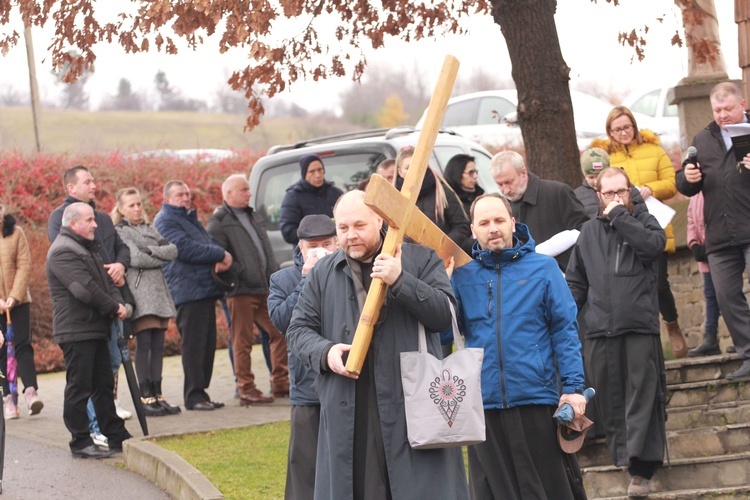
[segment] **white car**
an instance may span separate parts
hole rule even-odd
[[[441,128],[450,130],[492,149],[519,149],[523,147],[522,134],[517,122],[517,93],[515,89],[478,92],[452,98],[448,102],[446,113]],[[574,118],[579,148],[581,151],[585,150],[593,139],[604,134],[606,118],[613,106],[605,101],[585,93],[577,91],[570,91],[574,112]],[[426,116],[426,109],[415,128],[421,128]]]

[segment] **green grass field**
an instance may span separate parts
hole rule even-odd
[[[228,499],[242,499],[273,500],[283,498],[286,478],[286,463],[290,425],[288,421],[237,429],[232,429],[202,434],[185,435],[156,441],[157,444],[179,455],[199,470]]]
[[[154,441],[159,445],[179,455],[199,470],[228,499],[240,499],[251,498],[259,500],[273,500],[283,498],[286,478],[286,466],[290,423],[286,421],[276,423],[243,428],[231,429],[203,434],[193,434]],[[467,447],[463,447],[464,463],[468,471]]]
[[[331,134],[354,129],[338,120],[311,116],[303,118],[280,117],[262,118],[260,126],[250,132],[244,131],[245,116],[214,113],[105,111],[95,112],[55,109],[42,109],[40,119],[40,137],[43,152],[52,153],[106,153],[118,150],[126,154],[156,149],[182,149],[207,148],[249,150],[263,153],[270,145],[294,142],[301,139]],[[35,151],[32,115],[30,107],[0,107],[0,150],[17,150],[27,154]]]

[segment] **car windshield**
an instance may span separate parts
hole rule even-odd
[[[280,208],[288,187],[296,183],[300,178],[300,170],[298,160],[294,159],[289,162],[271,167],[264,171],[260,179],[255,202],[256,209],[266,220],[266,226],[268,230],[275,230],[279,229]],[[370,176],[380,162],[386,158],[381,152],[359,152],[354,154],[343,154],[323,157],[325,168],[325,179],[332,182],[345,192],[356,188],[359,183]]]

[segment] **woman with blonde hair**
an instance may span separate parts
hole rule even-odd
[[[661,146],[658,137],[650,130],[639,130],[634,116],[628,108],[623,106],[617,106],[610,111],[606,121],[607,140],[599,139],[593,141],[591,147],[603,148],[610,156],[610,166],[624,168],[633,185],[637,187],[645,201],[651,196],[660,201],[664,201],[676,195],[675,170],[669,157]],[[658,259],[658,296],[660,312],[666,324],[674,355],[679,359],[687,354],[688,348],[678,323],[678,316],[674,298],[669,285],[667,269],[667,253],[675,253],[675,241],[672,227],[670,223],[665,229],[667,240],[665,250]]]
[[[464,247],[471,236],[471,231],[467,214],[464,211],[461,201],[451,187],[443,178],[428,167],[417,200],[417,207],[433,222],[458,245]],[[394,179],[395,186],[400,190],[414,154],[414,146],[405,146],[398,151],[396,158],[396,175]]]
[[[18,373],[24,385],[24,395],[30,416],[38,414],[44,405],[38,395],[37,375],[34,360],[34,353],[30,335],[30,302],[29,283],[31,272],[31,255],[26,237],[22,229],[16,225],[16,219],[10,214],[6,214],[5,206],[0,202],[0,327],[3,333],[7,333],[7,318],[9,314],[13,327],[14,336],[13,340]],[[5,419],[15,419],[19,417],[18,408],[10,391],[7,376],[7,345],[4,338],[0,342],[0,371],[3,375],[2,380],[4,413]]]
[[[180,413],[180,408],[169,404],[162,396],[162,375],[164,344],[164,337],[169,319],[175,317],[176,310],[162,270],[164,264],[176,258],[178,253],[177,247],[165,238],[148,222],[148,218],[144,211],[139,191],[132,187],[118,190],[116,197],[116,204],[111,214],[112,219],[120,238],[128,245],[131,255],[131,265],[126,274],[126,281],[135,301],[135,309],[131,319],[133,331],[136,337],[136,349],[135,364],[143,404],[147,416],[157,416]]]

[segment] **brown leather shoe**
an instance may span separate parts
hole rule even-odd
[[[675,358],[682,358],[686,356],[688,352],[688,347],[677,321],[667,322],[666,324],[672,348]]]
[[[247,406],[253,404],[266,404],[274,402],[274,397],[264,395],[261,391],[257,389],[253,389],[248,393],[244,393],[240,392],[239,397],[241,406]]]

